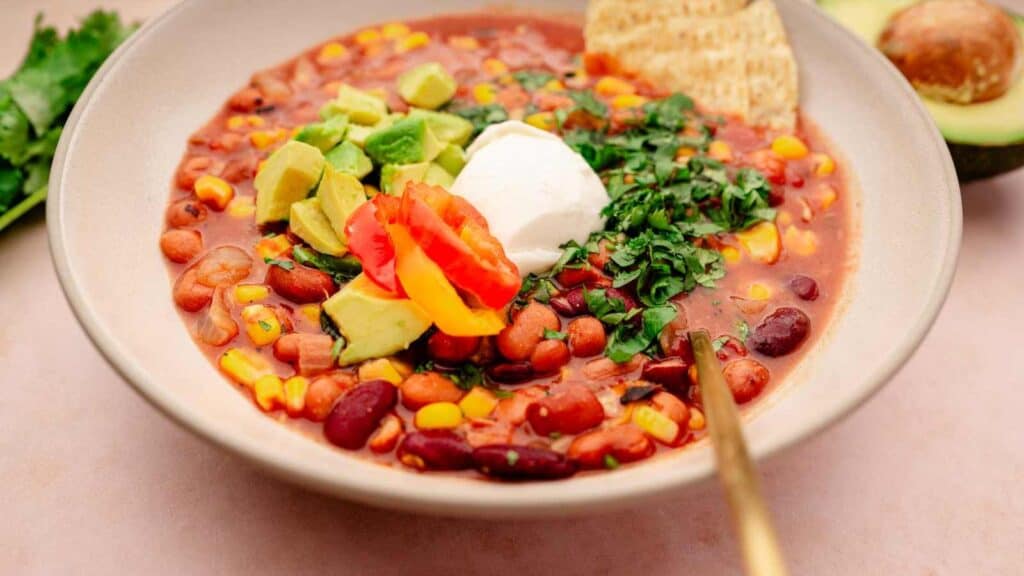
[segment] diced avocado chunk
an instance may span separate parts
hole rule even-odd
[[[467,162],[465,151],[460,147],[454,144],[449,144],[434,161],[447,171],[452,177],[457,177],[465,166]]]
[[[339,363],[345,367],[369,359],[386,357],[405,350],[430,328],[432,323],[424,310],[411,300],[396,298],[378,287],[364,275],[360,275],[323,304],[323,310],[334,322],[349,344],[339,356]]]
[[[347,251],[345,244],[338,238],[322,208],[321,199],[314,197],[292,204],[289,226],[292,232],[318,252],[332,256],[343,256]]]
[[[365,126],[350,124],[346,140],[356,144],[359,148],[364,148],[367,140],[373,133],[389,128],[396,122],[405,117],[402,114],[394,113],[386,117],[375,125],[371,126]]]
[[[374,126],[388,115],[388,108],[386,103],[383,99],[345,84],[340,87],[338,97],[324,106],[320,111],[321,117],[326,119],[341,114],[347,115],[350,122],[366,126]]]
[[[256,205],[256,221],[258,225],[289,219],[291,205],[306,198],[311,190],[315,187],[322,173],[325,161],[322,152],[317,148],[308,144],[296,141],[289,141],[271,155],[257,175],[254,184],[257,192]]]
[[[373,164],[363,151],[356,145],[349,141],[345,141],[327,153],[325,157],[327,163],[337,171],[342,173],[349,174],[360,180],[373,171]]]
[[[437,138],[442,141],[465,147],[469,142],[475,129],[471,122],[459,116],[452,114],[414,108],[409,111],[408,118],[422,118],[426,120],[428,125]]]
[[[388,128],[374,132],[366,141],[365,150],[372,160],[379,165],[394,164],[411,164],[431,161],[438,156],[444,147],[429,128],[426,121],[421,118],[404,118]]]
[[[446,189],[450,189],[454,183],[454,178],[451,174],[438,164],[431,163],[423,179],[423,182],[429,185],[442,187]]]
[[[386,194],[390,194],[399,195],[403,193],[407,183],[412,182],[424,182],[431,165],[427,162],[404,165],[396,165],[392,164],[384,166],[381,171],[381,190]]]
[[[309,144],[318,148],[325,153],[336,147],[344,138],[349,125],[348,117],[343,114],[331,117],[323,122],[308,124],[296,135],[295,140]]]
[[[317,198],[336,236],[341,240],[343,244],[347,244],[345,229],[348,219],[355,210],[367,200],[363,186],[358,179],[351,175],[335,170],[331,164],[327,164],[317,192]]]
[[[430,110],[435,110],[452,99],[457,91],[458,86],[455,80],[445,69],[441,64],[435,62],[422,65],[403,74],[398,80],[398,90],[403,99],[411,105]]]

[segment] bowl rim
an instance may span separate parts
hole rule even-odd
[[[140,364],[123,349],[87,298],[73,270],[65,240],[64,177],[81,121],[92,105],[101,86],[138,43],[201,0],[184,0],[147,22],[109,57],[93,78],[70,115],[55,154],[46,211],[50,251],[59,282],[72,311],[93,344],[115,371],[158,411],[202,439],[245,458],[278,477],[290,480],[321,492],[382,507],[429,513],[442,513],[474,517],[521,517],[560,516],[599,509],[607,510],[661,496],[707,479],[716,472],[713,461],[687,474],[662,474],[660,478],[652,476],[639,486],[617,489],[612,485],[602,492],[564,490],[525,496],[520,492],[503,491],[502,498],[467,498],[465,494],[444,494],[409,474],[410,481],[384,487],[360,481],[356,474],[326,476],[288,464],[277,451],[245,439],[242,435],[204,420],[173,399],[158,382],[149,380]],[[962,209],[959,184],[950,154],[939,131],[913,89],[881,54],[857,39],[854,34],[832,20],[815,4],[785,0],[799,10],[808,11],[829,33],[841,36],[865,57],[883,65],[894,82],[893,87],[911,100],[914,112],[929,128],[932,142],[944,165],[943,178],[948,196],[950,219],[941,268],[920,315],[905,331],[901,345],[890,350],[873,371],[865,376],[862,388],[844,402],[833,403],[807,417],[802,425],[761,444],[751,446],[752,457],[762,461],[813,437],[842,420],[879,391],[913,355],[935,323],[953,284],[962,236]]]

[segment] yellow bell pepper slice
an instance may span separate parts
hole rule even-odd
[[[442,332],[451,336],[464,337],[497,335],[505,326],[503,315],[499,311],[486,309],[471,309],[464,302],[438,265],[431,260],[416,243],[406,227],[399,224],[390,224],[387,228],[396,250],[396,271],[403,288],[410,298],[421,307]]]

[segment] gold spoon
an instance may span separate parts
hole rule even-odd
[[[696,361],[703,405],[710,437],[714,447],[720,479],[730,506],[747,572],[751,576],[785,576],[787,571],[769,513],[763,499],[756,470],[748,452],[740,424],[739,414],[731,392],[724,379],[709,333],[705,331],[695,331],[688,335]]]

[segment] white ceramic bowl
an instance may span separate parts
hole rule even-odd
[[[60,279],[77,316],[101,352],[138,391],[165,414],[206,439],[262,465],[276,475],[320,491],[381,506],[448,515],[485,516],[554,515],[613,508],[679,490],[713,474],[713,458],[707,444],[611,473],[585,476],[558,483],[504,484],[413,473],[374,465],[301,436],[260,413],[221,378],[193,344],[172,305],[167,273],[157,245],[170,182],[186,141],[252,73],[289,58],[317,42],[371,23],[481,8],[486,2],[387,0],[372,2],[308,0],[301,5],[273,0],[191,0],[148,23],[101,70],[74,111],[60,145],[50,184],[48,214],[52,251]],[[751,418],[746,429],[753,455],[764,457],[821,431],[867,399],[909,358],[937,316],[953,276],[961,230],[960,192],[946,146],[913,92],[886,60],[801,0],[777,0],[802,69],[802,107],[846,155],[861,185],[859,263],[849,282],[848,305],[790,381]],[[532,7],[583,10],[582,0],[520,2]]]

